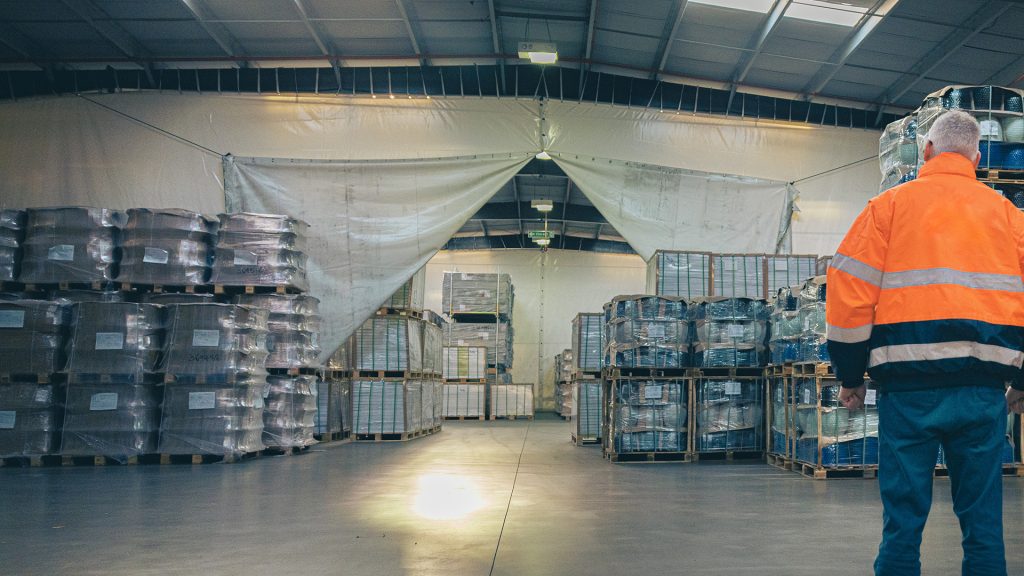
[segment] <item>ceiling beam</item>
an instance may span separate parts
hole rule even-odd
[[[738,87],[744,80],[763,49],[766,42],[781,20],[785,12],[791,4],[793,0],[775,0],[774,5],[765,19],[760,30],[757,38],[751,46],[751,51],[745,58],[741,56],[731,80],[730,92],[726,109],[729,109]]]
[[[598,223],[597,227],[596,228],[594,239],[595,241],[600,239],[601,232],[603,227],[604,223]]]
[[[1024,79],[1024,55],[1013,61],[985,80],[982,84],[987,85],[1012,86]]]
[[[220,23],[216,22],[203,0],[181,0],[196,21],[203,29],[218,45],[226,55],[233,58],[246,55],[235,37]],[[248,62],[241,63],[247,66]]]
[[[491,30],[493,49],[500,71],[501,93],[507,93],[506,88],[505,58],[503,57],[502,40],[495,10],[495,0],[488,0],[489,21]]]
[[[421,57],[422,52],[413,23],[410,19],[405,4],[405,0],[394,0],[398,9],[405,27],[411,44],[417,59],[421,66],[425,66],[429,63]]]
[[[978,8],[958,27],[923,57],[886,90],[881,93],[878,102],[891,104],[896,102],[962,46],[991,25],[1015,4],[998,0],[991,0]]]
[[[673,43],[684,16],[687,5],[687,0],[674,0],[664,27],[658,49],[652,66],[653,70],[650,75],[650,80],[656,80],[658,76],[664,69],[671,51],[671,47]]]
[[[153,73],[152,56],[132,35],[111,19],[108,14],[99,7],[91,0],[61,0],[64,5],[88,24],[102,37],[124,55],[131,59],[143,69],[151,86],[156,85]],[[101,20],[94,19],[93,14],[98,14]]]
[[[26,60],[31,62],[43,70],[46,71],[48,75],[52,75],[53,64],[48,64],[38,61],[42,59],[52,59],[52,54],[49,50],[39,45],[14,27],[11,23],[0,22],[0,44],[3,44]]]
[[[862,17],[848,36],[844,44],[837,49],[829,59],[828,63],[821,65],[815,74],[802,90],[803,95],[802,99],[806,100],[822,91],[845,64],[853,53],[858,49],[889,13],[900,0],[876,0],[875,4]]]
[[[581,63],[581,70],[584,72],[589,71],[591,65],[591,61],[594,42],[596,21],[599,0],[590,0],[588,11],[586,33],[584,39],[584,57]]]
[[[334,72],[338,86],[341,87],[341,76],[337,56],[333,46],[328,43],[323,37],[309,17],[308,12],[303,0],[293,0],[296,8],[299,13],[303,23],[322,54],[328,58]]]

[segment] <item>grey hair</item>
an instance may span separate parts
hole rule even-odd
[[[948,152],[960,154],[973,162],[979,152],[980,126],[976,119],[968,113],[958,110],[951,110],[938,118],[929,131],[927,137],[931,143],[936,154]]]

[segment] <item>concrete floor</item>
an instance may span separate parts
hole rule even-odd
[[[875,480],[813,481],[763,465],[614,465],[601,459],[598,447],[576,448],[569,443],[569,425],[549,417],[532,422],[448,422],[442,434],[402,444],[325,446],[302,456],[269,458],[233,465],[23,469],[0,469],[0,573],[7,575],[103,574],[306,575],[535,575],[580,576],[636,574],[838,576],[867,574],[878,543],[881,510]],[[947,480],[936,480],[936,500],[925,536],[924,573],[933,576],[960,574],[959,530],[951,509]],[[1024,574],[1024,550],[1017,544],[1024,525],[1024,480],[1008,479],[1005,485],[1009,574]]]

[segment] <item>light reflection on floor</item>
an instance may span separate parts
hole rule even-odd
[[[462,519],[482,508],[486,504],[481,495],[477,483],[471,478],[449,474],[425,474],[418,478],[416,491],[413,497],[413,511],[421,517],[434,520],[453,520]]]

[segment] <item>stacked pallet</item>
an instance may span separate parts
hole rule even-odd
[[[308,290],[308,282],[306,272],[306,233],[309,225],[300,220],[284,215],[271,215],[244,213],[220,214],[211,281],[217,287],[279,287],[288,291],[304,292]]]
[[[604,354],[605,332],[604,313],[580,313],[572,320],[572,350],[573,358],[572,379],[570,385],[572,392],[572,417],[573,423],[572,440],[577,445],[589,444],[599,442],[601,438],[601,422],[603,399],[603,392],[600,378]]]
[[[489,413],[491,420],[500,419],[525,419],[532,420],[534,416],[534,402],[533,385],[516,383],[510,384],[492,384],[489,391],[490,401]]]
[[[575,364],[573,352],[570,348],[561,352],[555,356],[555,380],[556,390],[555,394],[556,406],[556,410],[560,416],[566,419],[571,418],[574,407],[572,386]]]
[[[714,371],[703,371],[695,381],[695,450],[699,459],[716,459],[762,458],[764,450],[764,434],[762,426],[764,410],[763,396],[764,390],[763,370],[757,369],[743,375],[713,376]]]
[[[442,412],[444,418],[461,420],[470,419],[484,420],[486,413],[487,374],[487,349],[483,347],[453,346],[445,346],[442,353],[443,367],[442,373],[444,381],[443,390]]]
[[[644,295],[618,296],[605,306],[606,334],[605,356],[607,365],[613,367],[640,368],[666,368],[675,369],[687,367],[690,361],[690,342],[688,325],[686,320],[687,304],[682,298]]]
[[[770,311],[766,301],[761,299],[713,297],[696,300],[689,308],[688,316],[692,322],[694,341],[694,364],[702,368],[719,367],[754,367],[767,365],[768,323]]]
[[[647,291],[655,295],[682,297],[690,300],[716,296],[734,298],[766,299],[775,295],[780,288],[800,284],[808,278],[824,272],[818,272],[818,257],[813,255],[743,254],[714,254],[706,252],[695,252],[660,250],[648,261],[647,282]]]
[[[26,216],[25,210],[0,210],[0,284],[13,282],[20,276],[18,267],[20,263]]]

